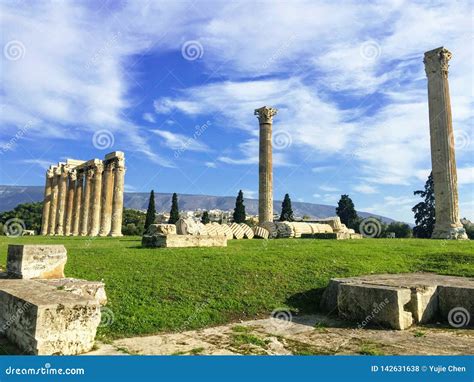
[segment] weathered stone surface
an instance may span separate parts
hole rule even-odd
[[[221,226],[223,231],[224,231],[224,234],[228,240],[233,239],[233,233],[230,227],[226,224],[222,224]]]
[[[441,319],[453,326],[458,327],[474,326],[474,282],[466,283],[462,286],[458,285],[457,286],[441,285],[438,289],[438,294],[439,314]]]
[[[46,285],[49,285],[57,289],[62,290],[81,296],[86,297],[90,297],[97,301],[101,305],[107,305],[107,298],[105,288],[105,284],[100,281],[91,281],[72,278],[63,278],[61,279],[40,279],[34,280]]]
[[[208,355],[247,354],[285,355],[292,354],[301,354],[302,349],[307,354],[361,355],[368,344],[383,355],[457,355],[464,356],[474,354],[474,337],[469,329],[462,329],[455,332],[435,325],[422,328],[423,336],[419,336],[420,328],[415,327],[402,331],[382,330],[378,327],[367,327],[362,330],[336,317],[329,317],[325,314],[317,314],[309,316],[293,315],[290,320],[279,320],[271,317],[249,321],[234,322],[226,325],[176,333],[162,333],[151,336],[141,336],[116,340],[110,344],[97,344],[99,348],[86,355],[122,355],[125,350],[128,354],[147,355],[198,354]],[[237,345],[235,339],[236,329],[242,330],[243,326],[248,335],[261,340],[259,345],[245,343]]]
[[[253,228],[254,232],[254,237],[265,239],[268,239],[269,237],[269,231],[262,227],[257,226]]]
[[[258,116],[260,129],[259,136],[259,223],[270,221],[273,221],[273,181],[272,158],[272,126],[273,118],[277,113],[277,109],[270,107],[264,106],[255,110],[253,114]]]
[[[385,319],[385,324],[393,328],[404,328],[403,323],[408,324],[408,319],[404,318],[408,312],[412,316],[413,322],[421,324],[434,322],[440,318],[450,323],[451,326],[456,327],[453,317],[457,313],[458,321],[464,319],[464,326],[472,325],[472,317],[474,313],[474,278],[469,278],[439,275],[428,273],[414,273],[410,274],[400,274],[372,275],[339,279],[332,279],[323,294],[320,306],[323,311],[344,314],[346,318],[360,319],[364,311],[367,316],[371,315],[370,306],[370,298],[374,303],[378,301],[376,297],[381,295],[381,290],[387,289],[387,295],[393,294],[393,289],[397,290],[400,301],[405,301],[408,292],[411,297],[403,304],[389,304],[383,309],[392,310],[391,317],[399,317],[397,325],[397,319],[389,320]],[[356,308],[348,306],[344,301],[344,297],[349,294],[353,304],[358,304]],[[370,292],[365,291],[372,288],[376,290]],[[345,294],[341,296],[343,289]]]
[[[230,229],[232,230],[234,238],[237,239],[243,239],[245,235],[245,234],[242,227],[238,224],[237,223],[233,223],[230,225]]]
[[[320,219],[316,220],[316,223],[327,224],[332,228],[334,232],[338,232],[343,230],[344,225],[341,222],[340,217],[336,216],[335,217],[331,217],[323,219]]]
[[[254,233],[251,227],[244,223],[241,223],[240,225],[243,230],[244,234],[244,237],[247,239],[253,239],[254,235]]]
[[[170,234],[168,235],[156,235],[150,236],[144,235],[142,239],[142,246],[147,247],[161,247],[170,248],[193,247],[227,247],[227,239],[225,236],[197,235],[174,235]]]
[[[122,220],[125,165],[124,153],[117,151],[106,155],[105,160],[94,159],[87,161],[69,159],[50,168],[51,181],[46,180],[45,189],[45,195],[41,234],[57,235],[122,236],[121,230]]]
[[[101,316],[99,304],[92,298],[79,296],[53,287],[34,280],[0,280],[0,332],[25,353],[40,355],[51,355],[55,354],[68,355],[74,355],[90,351],[94,344],[94,340]]]
[[[453,55],[445,47],[441,47],[424,53],[425,70],[428,80],[428,94],[431,152],[432,172],[436,205],[435,209],[436,223],[433,231],[432,238],[443,239],[468,239],[466,232],[460,220],[459,213],[456,163],[455,156],[455,144],[453,132],[450,96],[448,78],[449,61]]]
[[[404,306],[411,301],[411,291],[407,289],[383,286],[350,284],[340,283],[337,301],[339,313],[340,317],[353,321],[358,321],[363,326],[364,321],[371,324],[377,324],[395,329],[403,330],[411,326],[413,322],[413,318],[411,313],[404,310]]]
[[[176,224],[177,232],[178,235],[206,235],[208,234],[206,226],[200,222],[196,222],[193,218],[180,218]]]
[[[362,239],[362,236],[360,234],[344,232],[335,232],[333,233],[324,233],[302,234],[301,237],[302,238],[323,239],[343,240],[352,239]]]
[[[30,279],[37,278],[47,279],[64,278],[64,267],[67,261],[67,253],[66,248],[62,245],[8,245],[7,270],[8,274],[16,278]]]
[[[176,225],[172,224],[151,224],[147,230],[145,234],[148,235],[162,234],[161,235],[175,234],[177,233],[176,229]]]

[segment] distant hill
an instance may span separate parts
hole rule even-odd
[[[0,186],[0,212],[7,211],[12,209],[21,203],[28,203],[42,201],[44,189],[40,186]],[[232,210],[235,205],[235,196],[221,196],[199,195],[179,194],[179,206],[181,210],[193,210],[198,209],[209,210],[213,209],[228,210]],[[328,205],[298,202],[293,201],[292,206],[296,216],[300,216],[307,215],[316,218],[322,218],[335,216],[335,207]],[[124,202],[126,208],[141,210],[146,210],[148,202],[149,193],[133,193],[125,193]],[[155,193],[156,208],[157,212],[169,212],[171,203],[171,194],[167,193]],[[245,199],[246,210],[248,214],[257,214],[258,210],[258,200],[254,199]],[[373,216],[380,217],[383,221],[388,223],[394,221],[393,219],[369,213],[358,211],[358,214],[363,217]],[[281,201],[274,201],[274,207],[275,211],[281,211]]]

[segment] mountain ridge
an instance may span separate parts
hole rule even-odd
[[[42,186],[16,186],[0,185],[0,212],[11,210],[19,204],[26,203],[38,202],[43,200],[43,194],[44,190]],[[191,210],[200,209],[205,210],[218,209],[226,211],[233,210],[235,203],[235,196],[221,196],[186,194],[178,194],[180,210]],[[324,218],[336,215],[335,206],[311,203],[292,201],[292,206],[296,216],[308,215],[314,218]],[[124,192],[124,207],[139,210],[146,210],[148,203],[149,193],[137,192]],[[157,212],[169,212],[171,204],[171,193],[155,193],[155,204]],[[246,212],[255,216],[258,212],[258,199],[245,199]],[[361,211],[357,211],[360,217],[376,216],[388,223],[394,221],[394,219],[376,214],[369,213]],[[281,209],[281,200],[274,200],[274,210],[279,212]]]

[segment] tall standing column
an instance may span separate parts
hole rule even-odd
[[[436,224],[431,238],[448,239],[468,239],[459,217],[457,178],[451,110],[448,77],[449,61],[453,55],[446,49],[441,47],[425,53],[424,58],[425,69],[428,80],[428,92],[430,127],[431,153],[432,168],[435,196],[435,214]]]
[[[101,161],[99,161],[94,165],[93,172],[93,185],[91,207],[91,212],[89,232],[89,236],[97,236],[99,232],[100,226],[101,201],[102,183],[102,179],[103,165]]]
[[[49,214],[48,235],[56,235],[56,217],[57,213],[58,195],[58,187],[61,170],[59,166],[55,166],[53,169],[52,187],[51,196],[50,210]]]
[[[61,171],[59,179],[58,190],[58,200],[56,220],[56,235],[60,236],[64,235],[64,220],[66,204],[67,186],[67,181],[69,169],[66,165],[61,165]]]
[[[258,116],[260,129],[259,146],[259,224],[269,221],[273,221],[273,184],[272,161],[272,128],[273,116],[277,114],[277,109],[264,106],[254,111],[254,114]]]
[[[90,202],[92,185],[91,185],[93,174],[91,167],[85,170],[84,190],[82,203],[81,220],[80,230],[79,235],[82,236],[87,236],[88,232],[89,220],[89,216]]]
[[[77,174],[75,184],[74,207],[72,227],[72,236],[78,236],[81,224],[80,223],[81,219],[82,203],[83,186],[84,176],[84,172],[77,171]]]
[[[49,216],[51,200],[52,185],[52,181],[54,174],[52,168],[49,168],[46,173],[46,177],[44,195],[42,218],[41,235],[47,235],[48,233],[49,220]]]
[[[99,236],[108,236],[110,232],[111,228],[112,201],[114,181],[114,161],[109,161],[105,163],[105,167],[103,175],[102,195],[101,200],[101,221],[100,225]]]
[[[77,174],[76,170],[71,170],[68,177],[67,194],[66,207],[64,227],[64,234],[67,236],[71,235],[71,231],[73,218],[74,208],[74,199],[76,182]]]
[[[111,229],[110,236],[122,236],[122,223],[123,209],[124,187],[124,178],[125,172],[124,157],[118,157],[115,162],[114,177],[114,188],[113,193],[112,212],[112,216]]]

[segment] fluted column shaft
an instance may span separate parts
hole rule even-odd
[[[259,223],[263,223],[269,221],[273,221],[273,182],[272,159],[272,127],[273,117],[278,112],[275,108],[263,107],[255,110],[255,115],[257,115],[259,120],[260,133],[259,136]]]
[[[112,202],[113,191],[114,183],[114,165],[113,160],[109,162],[105,163],[105,167],[103,175],[102,195],[101,200],[101,221],[100,225],[99,236],[106,236],[110,234],[111,228]]]
[[[52,179],[54,175],[53,171],[51,168],[47,170],[46,175],[43,206],[42,217],[41,235],[47,235],[49,226],[49,217],[51,200],[52,184]]]
[[[435,212],[436,222],[432,238],[467,238],[459,217],[457,177],[451,109],[448,78],[448,63],[451,58],[451,54],[446,48],[439,48],[425,53],[425,69],[428,79],[428,91],[432,169],[435,197]]]
[[[92,184],[91,185],[93,173],[90,168],[85,170],[84,190],[82,203],[81,220],[80,236],[87,236],[88,232],[89,222],[89,217],[90,203]]]
[[[124,160],[123,158],[118,158],[115,164],[114,175],[114,187],[113,191],[112,214],[111,229],[110,236],[122,236],[122,223],[123,209],[124,187],[124,177],[125,173]]]
[[[89,236],[97,236],[99,232],[100,226],[101,202],[102,183],[103,163],[96,163],[93,169],[93,185],[91,201],[91,211],[89,232]]]
[[[75,183],[74,207],[72,227],[72,236],[78,236],[79,234],[81,217],[82,205],[83,183],[84,173],[78,171]]]
[[[58,194],[58,188],[60,173],[61,169],[59,167],[55,167],[53,170],[52,186],[51,197],[50,210],[49,214],[48,235],[56,235],[56,218],[57,214]]]
[[[58,200],[56,222],[56,235],[60,236],[64,235],[64,220],[66,204],[67,186],[67,181],[69,170],[66,166],[62,165],[61,168],[61,174],[59,178],[58,191]]]
[[[71,170],[69,174],[67,188],[67,194],[66,207],[64,227],[64,234],[68,236],[71,235],[72,224],[74,211],[74,199],[75,193],[76,179],[77,175],[75,170]]]

